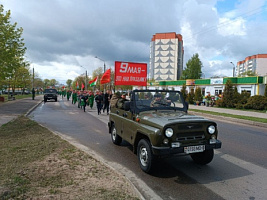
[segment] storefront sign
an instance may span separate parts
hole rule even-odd
[[[211,85],[216,84],[223,84],[223,78],[215,78],[217,79],[213,78],[215,79],[210,79],[210,83]]]

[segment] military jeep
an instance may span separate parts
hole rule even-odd
[[[148,174],[155,164],[156,158],[164,157],[178,154],[185,155],[190,155],[195,163],[203,165],[210,163],[214,155],[214,149],[221,148],[221,141],[217,140],[218,134],[217,124],[214,122],[205,118],[188,114],[188,104],[184,99],[182,95],[179,91],[158,90],[134,90],[131,94],[129,101],[125,101],[123,108],[118,108],[115,103],[111,108],[108,124],[112,142],[117,145],[121,145],[122,139],[133,145],[133,150],[137,155],[141,169]]]
[[[54,99],[56,103],[57,101],[57,90],[55,89],[45,89],[44,92],[44,102],[48,102],[46,101],[49,100]]]

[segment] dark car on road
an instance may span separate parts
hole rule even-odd
[[[188,114],[188,103],[184,101],[182,94],[178,91],[158,90],[133,90],[128,101],[124,101],[124,106],[120,107],[113,103],[112,104],[108,125],[111,136],[112,142],[117,145],[121,145],[122,139],[133,145],[133,152],[137,154],[140,166],[142,170],[148,173],[150,172],[158,158],[179,154],[184,155],[190,155],[195,163],[203,165],[210,163],[214,155],[214,149],[221,148],[221,141],[218,140],[218,131],[216,123],[205,118]]]
[[[55,99],[53,100],[57,101],[57,90],[55,89],[45,89],[44,92],[44,102],[47,102],[47,100]]]

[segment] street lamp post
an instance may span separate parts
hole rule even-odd
[[[233,65],[233,77],[235,77],[235,66],[233,62],[229,62]]]
[[[200,77],[203,77],[205,80],[205,76],[204,72],[203,72],[198,73],[202,76]]]
[[[104,74],[106,69],[105,61],[100,58],[96,56],[94,57],[104,62]]]
[[[80,66],[86,70],[85,79],[85,90],[87,90],[87,69],[82,66]]]
[[[104,72],[102,73],[105,73],[106,69],[105,61],[102,59],[96,56],[94,57],[104,62]],[[104,94],[105,92],[105,83],[103,87],[104,87]]]

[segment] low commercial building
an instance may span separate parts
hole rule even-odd
[[[260,76],[257,76],[253,77],[230,77],[222,78],[200,79],[192,79],[172,81],[166,81],[154,82],[148,83],[147,88],[150,89],[161,89],[176,90],[181,91],[182,88],[185,83],[187,92],[195,91],[197,87],[201,88],[202,94],[204,96],[208,95],[217,96],[223,93],[227,80],[230,80],[234,86],[236,86],[239,93],[240,93],[245,90],[251,94],[251,96],[258,95],[264,95],[265,89],[267,82],[267,76],[264,77]],[[138,87],[134,87],[134,89],[143,89],[139,87]]]

